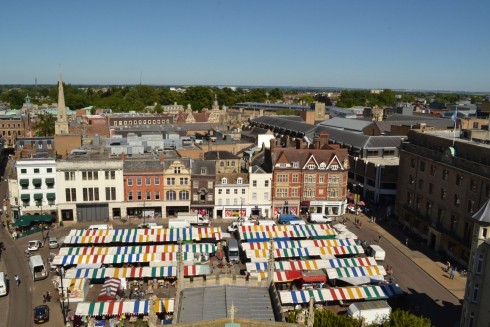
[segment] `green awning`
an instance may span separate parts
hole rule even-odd
[[[47,193],[47,199],[50,200],[55,200],[56,198],[56,194],[54,193]]]
[[[33,181],[33,185],[40,185],[42,184],[42,180],[37,178],[32,180]]]
[[[21,194],[21,197],[20,195],[21,200],[25,201],[29,201],[30,199],[30,195],[28,194]]]
[[[12,225],[15,227],[27,227],[31,225],[33,223],[38,223],[43,222],[48,223],[52,221],[53,217],[50,215],[25,215],[18,217],[14,223]]]
[[[54,178],[46,178],[45,180],[46,184],[54,184]]]
[[[37,194],[34,194],[34,199],[37,200],[42,200],[43,198],[43,194],[39,193],[35,193]]]
[[[21,186],[23,186],[27,187],[29,184],[29,180],[27,179],[20,179],[19,182]]]

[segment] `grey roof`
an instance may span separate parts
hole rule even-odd
[[[432,126],[442,128],[450,128],[454,126],[454,122],[450,119],[435,117],[424,115],[406,115],[396,114],[391,116],[384,121],[389,122],[392,124],[401,124],[405,125],[410,124],[416,125],[415,124],[425,123],[429,126]]]
[[[175,161],[180,161],[184,166],[185,168],[190,167],[190,158],[165,158],[163,164],[164,169],[168,169],[174,162]]]
[[[260,123],[266,125],[276,126],[284,129],[300,133],[307,134],[314,130],[316,126],[309,124],[305,123],[300,117],[296,116],[262,116],[257,118],[253,119],[254,122]]]
[[[205,153],[204,154],[204,158],[207,160],[218,160],[235,159],[240,159],[240,157],[228,151],[209,151]]]
[[[249,108],[266,109],[270,110],[287,109],[288,109],[311,110],[309,105],[286,104],[269,103],[251,102],[250,102],[241,102],[243,103],[238,103],[232,106],[235,107],[245,107]]]
[[[480,223],[485,224],[490,224],[490,200],[487,200],[485,204],[480,208],[478,212],[475,213],[472,217],[472,218],[476,220]]]
[[[323,127],[319,126],[315,134],[317,134],[322,131],[326,131],[329,135],[329,140],[335,143],[350,147],[363,148],[394,148],[399,147],[403,139],[407,138],[403,136],[369,136],[357,133],[352,131],[348,131],[330,127]]]
[[[262,167],[255,165],[253,166],[252,167],[252,173],[267,173]]]
[[[159,159],[154,160],[142,159],[140,160],[128,160],[124,161],[123,167],[124,171],[156,171],[161,170],[163,173],[163,166]]]
[[[196,159],[195,158],[192,162],[192,170],[191,174],[194,175],[202,175],[201,172],[201,168],[206,168],[206,174],[204,175],[216,175],[216,169],[215,162],[210,160]]]
[[[343,118],[339,117],[334,117],[334,118],[327,120],[323,121],[318,125],[322,126],[338,128],[342,129],[347,130],[362,132],[363,129],[373,123],[371,121],[356,119]]]
[[[229,310],[233,304],[236,309],[235,317],[256,320],[275,321],[270,296],[266,287],[244,287],[226,285],[220,286],[185,289],[182,291],[182,295],[178,311],[178,323],[187,323],[225,318],[229,318]]]

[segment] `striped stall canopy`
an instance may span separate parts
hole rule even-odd
[[[199,228],[194,228],[194,234],[197,235],[197,239],[211,239],[220,240],[222,239],[221,232],[221,228],[219,227],[197,227]]]
[[[112,238],[107,236],[74,236],[72,237],[67,237],[64,239],[64,243],[67,244],[99,244],[110,243]]]
[[[240,232],[240,239],[245,240],[262,240],[279,239],[284,238],[284,232],[274,231],[269,231],[267,232],[263,231],[261,232]]]
[[[332,268],[328,268],[326,271],[329,279],[346,278],[352,277],[375,276],[383,276],[387,274],[384,267],[380,265],[377,266],[368,266],[352,267]]]
[[[59,252],[59,255],[109,255],[107,254],[116,255],[139,254],[162,253],[176,253],[178,250],[178,245],[171,244],[169,245],[146,245],[132,246],[110,247],[62,247]],[[209,243],[205,243],[201,244],[183,244],[183,251],[190,253],[214,253],[216,250],[216,245]]]
[[[113,254],[111,251],[109,247],[61,247],[59,252],[58,255],[102,255]]]
[[[277,240],[273,242],[274,244],[274,249],[294,248],[309,247],[307,246],[303,246],[303,241],[297,240]],[[245,250],[249,249],[253,250],[258,249],[269,249],[270,245],[269,241],[265,242],[246,242],[242,243],[242,249]]]
[[[362,246],[354,245],[356,246],[349,246],[327,247],[321,247],[317,248],[320,252],[321,255],[352,255],[363,254],[364,250]]]
[[[150,236],[146,235],[134,235],[127,234],[125,235],[116,235],[112,236],[111,244],[112,243],[146,243],[150,242]]]
[[[158,299],[155,301],[154,310],[156,313],[173,313],[174,311],[174,298],[160,298],[162,299]]]
[[[83,269],[68,269],[66,272],[66,278],[80,278],[93,279],[116,278],[150,278],[173,277],[177,277],[177,268],[174,266],[164,266],[160,267],[148,267],[126,268],[105,268]]]
[[[335,268],[348,267],[369,266],[375,266],[377,265],[376,260],[372,257],[365,257],[361,258],[356,258],[334,259],[327,259],[326,262],[326,267],[324,268]]]
[[[274,273],[273,282],[290,282],[297,279],[301,279],[303,275],[299,272],[289,271],[275,271]],[[258,272],[253,272],[252,271],[251,276],[260,280],[264,280],[267,279],[268,273],[265,271],[260,271]]]
[[[207,265],[194,265],[190,266],[184,266],[184,276],[194,276],[209,275],[210,273],[210,267]]]
[[[320,255],[320,254],[317,248],[288,248],[284,249],[275,249],[273,252],[275,258],[301,257],[307,257],[316,256]],[[268,258],[269,254],[269,250],[246,250],[246,256],[251,259],[258,258]]]
[[[311,243],[313,243],[312,246],[319,247],[323,247],[342,246],[353,246],[357,245],[354,239],[341,239],[343,240],[337,239],[330,239],[328,240],[312,240]]]
[[[195,244],[184,244],[182,245],[183,249],[184,252],[199,253],[215,253],[217,249],[215,244],[207,243],[199,243]],[[174,251],[172,252],[178,252],[176,251],[178,250]]]
[[[68,265],[91,264],[114,264],[135,263],[154,262],[177,261],[177,253],[143,253],[141,254],[111,255],[58,255],[54,257],[53,262],[54,265],[61,265],[65,266]],[[184,261],[194,261],[194,253],[183,252],[183,257]]]
[[[397,285],[399,284],[387,284],[383,285],[380,285],[380,286],[385,294],[389,297],[393,297],[404,294],[403,293],[403,290]]]
[[[268,266],[268,263],[266,262],[247,262],[246,265],[246,270],[249,272],[255,272],[266,271]]]
[[[324,288],[311,290],[289,291],[280,291],[279,293],[282,304],[304,304],[309,302],[311,297],[315,300],[313,302],[337,301],[342,300],[342,301],[353,300],[371,300],[386,299],[388,296],[383,290],[381,286],[373,285],[368,286],[351,287],[337,288]]]
[[[75,313],[78,316],[119,316],[123,314],[128,315],[145,315],[149,313],[149,308],[150,300],[118,300],[116,301],[94,302],[82,302],[78,304]]]

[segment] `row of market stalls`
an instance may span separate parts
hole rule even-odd
[[[271,240],[278,241],[284,240],[285,241],[295,239],[314,239],[318,240],[325,239],[335,239],[337,232],[327,224],[322,224],[320,225],[294,225],[272,226],[255,225],[253,226],[240,226],[239,231],[239,240],[246,242],[262,242]]]
[[[175,243],[179,241],[187,242],[206,240],[212,240],[217,241],[222,239],[221,231],[220,227],[184,228],[160,229],[143,229],[89,230],[72,230],[65,239],[64,243],[68,245],[89,244],[109,244],[113,243],[122,244],[159,243]]]
[[[106,319],[125,320],[123,319],[148,318],[152,301],[144,297],[159,293],[160,297],[154,303],[154,311],[161,321],[171,319],[174,308],[174,298],[160,298],[164,295],[169,295],[166,287],[171,287],[177,278],[179,250],[182,247],[182,258],[184,262],[184,277],[205,276],[211,273],[209,257],[217,251],[216,242],[221,241],[221,228],[183,228],[181,229],[145,229],[93,230],[72,230],[64,240],[63,245],[52,261],[53,265],[63,268],[63,286],[69,290],[68,296],[71,302],[79,302],[73,319],[83,326],[89,319],[102,320]],[[97,285],[98,296],[87,295],[92,285]],[[136,288],[142,297],[138,300],[132,296]],[[56,285],[61,289],[61,281],[57,280]],[[89,299],[98,301],[86,301]]]

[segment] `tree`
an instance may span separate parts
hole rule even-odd
[[[26,95],[24,92],[18,89],[13,89],[6,91],[1,94],[0,99],[1,100],[5,102],[9,103],[10,108],[14,109],[18,109],[21,108],[24,102],[24,99]]]
[[[52,115],[48,113],[43,112],[37,116],[36,121],[33,125],[33,128],[36,132],[36,136],[53,136],[55,132],[55,126],[56,118]]]
[[[162,114],[163,112],[163,107],[159,104],[157,104],[154,108],[154,112],[158,114]]]

